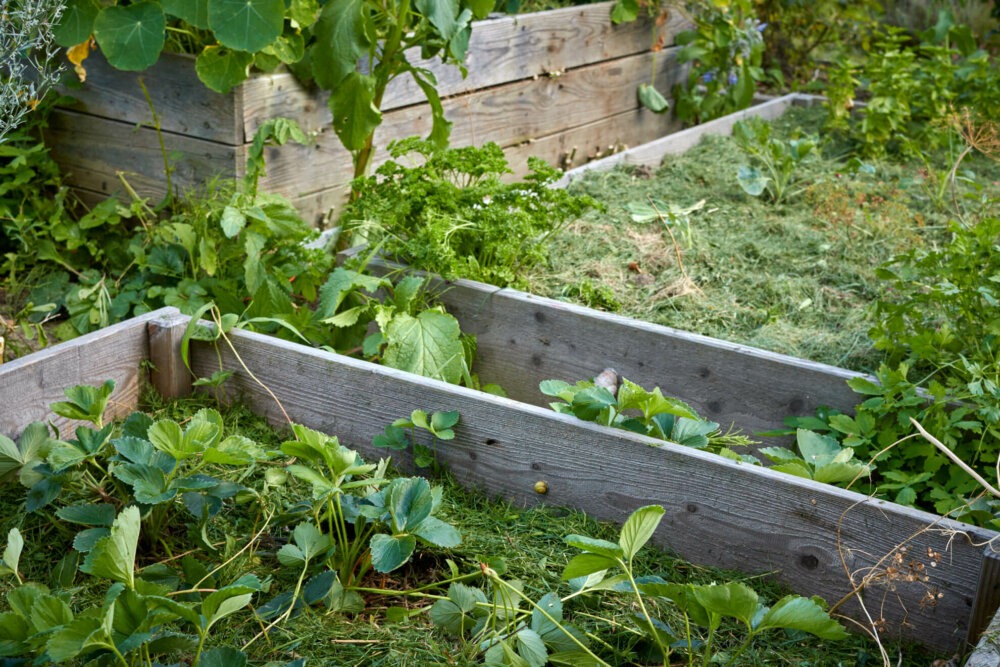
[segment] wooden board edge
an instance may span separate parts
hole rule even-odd
[[[183,340],[190,318],[183,315],[175,308],[161,309],[162,315],[148,323],[150,375],[150,382],[161,396],[170,399],[189,395],[193,388],[193,379],[183,360],[182,350]]]

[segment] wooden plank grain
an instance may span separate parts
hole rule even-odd
[[[132,188],[141,196],[157,200],[166,194],[165,168],[159,138],[153,129],[65,110],[54,110],[49,119],[49,126],[44,135],[52,156],[59,164],[69,185],[106,196],[125,192],[117,174],[121,171]],[[245,152],[219,143],[177,134],[162,133],[172,169],[173,185],[178,192],[204,187],[213,177],[240,177],[245,171]]]
[[[165,310],[158,310],[97,331],[0,365],[0,433],[13,437],[33,421],[50,419],[61,429],[74,426],[74,422],[53,415],[49,410],[50,403],[65,399],[64,389],[80,384],[99,385],[110,378],[117,383],[109,405],[108,416],[119,417],[127,415],[137,406],[143,375],[141,364],[150,357],[146,324],[164,315]]]
[[[269,391],[274,393],[292,420],[335,435],[370,459],[387,453],[371,446],[372,438],[393,420],[414,410],[457,410],[462,414],[455,441],[437,444],[440,458],[460,482],[526,504],[546,503],[577,508],[597,518],[622,522],[637,506],[661,504],[667,512],[654,540],[693,562],[755,573],[768,572],[801,594],[818,594],[833,602],[851,593],[847,571],[858,581],[868,576],[863,596],[869,612],[887,626],[883,636],[910,638],[942,652],[964,647],[982,559],[981,544],[996,534],[850,492],[617,430],[606,429],[546,410],[247,332],[234,331],[231,339],[241,361],[223,349],[222,366],[235,372],[228,390],[279,425],[284,419]],[[192,350],[193,368],[202,376],[218,369],[216,351],[199,343]],[[896,557],[903,566],[923,567],[920,581],[909,582],[885,576]],[[864,622],[865,615],[855,599],[837,610]],[[550,492],[542,498],[532,490],[536,481],[546,480]],[[256,376],[252,380],[242,368],[243,363]]]
[[[753,433],[782,427],[785,416],[811,414],[820,404],[851,412],[858,398],[845,381],[861,374],[831,366],[627,318],[510,289],[501,289],[473,281],[461,280],[440,284],[440,300],[460,322],[463,331],[477,336],[476,371],[484,382],[500,383],[511,398],[536,405],[547,405],[551,399],[537,390],[540,380],[559,379],[572,382],[595,376],[605,368],[614,368],[619,374],[649,388],[659,386],[663,392],[686,401],[707,418]]]
[[[662,35],[664,47],[672,45],[676,34],[691,25],[680,11],[672,11],[664,25],[654,28],[651,20],[646,19],[616,26],[610,22],[611,2],[593,4],[509,17],[494,18],[474,23],[466,60],[468,74],[465,78],[458,67],[443,64],[437,59],[422,60],[417,49],[406,54],[416,66],[430,70],[436,78],[439,96],[447,98],[530,78],[556,73],[649,51],[657,35]],[[331,125],[332,118],[326,102],[326,93],[300,86],[291,74],[254,77],[243,85],[245,134],[249,139],[264,120],[277,116],[295,117],[310,131]],[[387,111],[425,102],[424,94],[408,75],[396,79],[388,86],[381,109]]]
[[[211,91],[199,80],[195,72],[193,56],[165,53],[154,65],[142,72],[123,72],[110,66],[100,51],[95,51],[82,63],[87,72],[86,83],[71,88],[65,87],[60,91],[74,100],[67,108],[77,112],[132,124],[153,124],[153,111],[159,116],[161,130],[236,146],[244,143],[242,120],[243,91],[238,87],[228,96]],[[139,81],[145,82],[149,97],[148,101]]]
[[[444,102],[445,116],[453,123],[451,142],[455,146],[479,145],[491,140],[505,148],[630,112],[640,116],[654,114],[639,108],[635,92],[638,85],[648,80],[655,62],[658,88],[669,91],[678,74],[675,49],[667,49],[659,53],[639,55],[577,69],[560,76],[526,80],[449,99]],[[261,187],[283,193],[308,194],[323,189],[320,184],[342,182],[351,172],[350,156],[330,129],[319,133],[311,146],[284,146],[279,153],[269,152],[268,174],[261,180]],[[378,147],[372,164],[380,164],[388,158],[386,147],[390,141],[416,135],[428,136],[432,125],[429,105],[423,104],[387,112],[374,138]]]

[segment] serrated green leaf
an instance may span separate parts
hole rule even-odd
[[[660,114],[664,113],[670,109],[670,105],[667,99],[653,86],[644,82],[638,88],[638,98],[642,106],[655,113]]]
[[[592,574],[613,568],[617,566],[617,561],[606,556],[590,553],[582,553],[572,558],[565,568],[561,576],[562,580],[566,581],[580,577],[585,577]]]
[[[563,538],[567,545],[586,551],[614,559],[624,559],[624,551],[620,545],[609,541],[580,535],[571,534]]]
[[[602,412],[612,406],[616,405],[616,399],[607,388],[594,386],[577,392],[572,399],[572,406],[574,414],[580,419],[591,421],[597,420]]]
[[[715,584],[695,586],[693,592],[695,598],[709,613],[736,618],[749,627],[757,611],[758,605],[758,596],[752,589],[740,582],[731,582],[723,584]]]
[[[789,595],[780,600],[766,612],[754,630],[759,631],[767,629],[787,629],[796,630],[812,634],[823,639],[834,640],[846,639],[849,635],[842,625],[830,617],[828,613],[817,604],[814,600],[793,595]]]
[[[111,65],[118,69],[128,71],[141,71],[147,69],[157,62],[165,42],[165,17],[159,4],[150,0],[126,6],[113,6],[102,9],[94,21],[94,36],[102,51]]]
[[[68,522],[88,526],[98,526],[109,527],[113,525],[115,518],[115,506],[108,503],[100,503],[96,504],[74,505],[63,507],[56,511],[56,515],[61,519]]]
[[[97,541],[79,569],[94,576],[106,578],[123,583],[130,588],[134,588],[134,568],[137,545],[140,531],[140,515],[138,507],[130,506],[121,511],[111,528],[110,535]]]
[[[371,537],[370,544],[371,560],[373,568],[378,572],[383,573],[391,572],[406,563],[414,552],[416,544],[416,539],[413,535],[393,536],[382,534],[377,534]]]
[[[385,333],[388,344],[383,356],[383,363],[387,366],[456,384],[463,378],[464,362],[464,349],[461,342],[461,332],[457,320],[452,316],[437,310],[428,310],[420,313],[415,317],[405,314],[398,315],[387,325]]]
[[[35,600],[31,607],[30,616],[30,621],[35,630],[40,633],[60,627],[69,623],[73,620],[73,614],[68,604],[63,600],[52,595],[42,595]]]
[[[523,628],[515,634],[515,644],[518,655],[526,661],[530,667],[544,667],[548,662],[547,650],[544,642],[541,636],[536,632],[529,628]]]
[[[619,544],[624,554],[625,559],[631,561],[634,556],[646,543],[651,538],[665,513],[664,507],[656,505],[641,507],[634,511],[625,522],[622,528],[619,540]]]
[[[200,656],[198,662],[199,667],[245,667],[247,664],[247,656],[243,651],[229,647],[214,647],[203,652]]]
[[[461,535],[458,530],[451,525],[433,516],[429,516],[411,529],[412,534],[413,534],[423,541],[442,548],[453,548],[461,545]]]
[[[220,44],[239,51],[252,52],[259,51],[278,38],[282,31],[284,18],[284,0],[208,0],[208,23]]]
[[[389,488],[388,504],[395,532],[408,532],[425,520],[431,514],[433,502],[429,484],[426,479],[419,477],[395,479]]]
[[[206,619],[205,632],[216,622],[238,611],[249,604],[254,594],[259,589],[259,585],[255,587],[237,584],[230,584],[210,594],[202,601],[201,614]]]
[[[351,151],[360,150],[381,122],[381,112],[375,104],[375,78],[355,71],[351,71],[332,89],[329,100],[329,106],[332,113],[334,130],[344,147]]]

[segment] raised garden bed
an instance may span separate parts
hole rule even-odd
[[[290,73],[256,75],[226,96],[211,92],[197,80],[191,57],[165,55],[156,65],[140,75],[114,70],[97,55],[87,60],[87,83],[71,93],[79,103],[54,112],[47,139],[71,186],[92,201],[122,190],[117,173],[121,171],[140,195],[156,198],[165,194],[164,164],[149,105],[137,79],[143,79],[159,119],[166,151],[172,156],[175,186],[180,190],[199,186],[216,176],[237,177],[243,174],[247,148],[257,127],[270,117],[285,116],[296,120],[307,130],[320,132],[310,147],[288,147],[270,153],[262,189],[289,196],[307,219],[318,217],[342,201],[352,173],[350,157],[332,132],[330,113],[323,96],[303,88]],[[645,143],[680,128],[670,114],[656,115],[639,107],[636,86],[648,80],[655,63],[657,88],[668,91],[679,76],[675,47],[650,52],[654,28],[646,20],[613,27],[610,21],[611,2],[478,22],[473,29],[468,58],[469,76],[463,80],[457,68],[425,63],[437,78],[447,117],[453,122],[452,145],[470,145],[493,141],[505,148],[516,172],[524,174],[529,154],[569,168],[619,147]],[[431,115],[420,91],[409,79],[398,79],[388,89],[383,105],[384,119],[375,139],[384,148],[390,140],[430,132]],[[678,13],[660,29],[668,46],[686,25]],[[387,157],[383,149],[376,157],[376,164]]]
[[[668,511],[655,540],[692,562],[771,574],[800,593],[821,595],[833,603],[852,592],[847,573],[866,584],[863,594],[869,614],[885,623],[887,635],[912,639],[941,652],[961,651],[976,637],[996,607],[994,558],[986,556],[994,533],[846,491],[624,432],[590,425],[538,407],[453,386],[251,333],[235,331],[230,339],[240,359],[222,349],[223,366],[236,372],[227,388],[277,424],[285,419],[268,390],[274,393],[292,420],[333,433],[368,457],[379,453],[369,444],[388,422],[415,409],[460,411],[463,423],[455,440],[439,447],[440,458],[460,481],[521,503],[544,502],[581,509],[597,518],[621,521],[635,508],[654,502]],[[188,319],[167,308],[23,358],[0,367],[0,400],[5,406],[0,426],[5,434],[17,433],[68,386],[112,378],[120,385],[112,400],[121,412],[134,408],[139,385],[152,361],[152,383],[167,396],[188,391],[191,384],[178,352]],[[731,405],[749,386],[766,387],[786,359],[733,347],[724,352],[747,369],[745,385],[716,387],[717,399]],[[539,326],[557,324],[564,315],[583,325],[584,310],[520,296]],[[190,349],[194,372],[205,375],[219,369],[215,348],[199,342]],[[922,566],[926,581],[907,582],[890,574],[898,553],[904,568]],[[870,622],[855,599],[837,609],[865,624]],[[645,332],[669,350],[671,331],[658,329]],[[546,480],[549,494],[540,497],[533,485]],[[687,338],[686,356],[693,356],[698,339]],[[674,370],[679,386],[694,379]],[[816,383],[827,368],[812,367]],[[706,357],[725,348],[706,345]],[[479,303],[507,298],[498,294]],[[538,350],[540,365],[549,354]]]

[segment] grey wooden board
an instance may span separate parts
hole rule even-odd
[[[838,600],[850,591],[844,569],[857,575],[883,571],[898,545],[907,544],[906,561],[925,562],[929,550],[943,554],[938,567],[926,566],[927,583],[894,582],[894,591],[874,577],[865,597],[870,612],[888,623],[887,636],[904,636],[941,651],[963,649],[982,559],[982,547],[969,544],[988,540],[996,534],[850,492],[621,431],[603,428],[543,409],[248,332],[234,330],[230,339],[241,359],[259,383],[247,375],[228,349],[222,349],[222,365],[235,373],[227,387],[276,424],[284,423],[281,411],[261,383],[276,395],[292,420],[335,435],[370,459],[387,455],[369,444],[385,425],[415,409],[460,411],[456,440],[438,444],[439,457],[461,483],[526,504],[544,503],[577,508],[599,519],[621,522],[637,507],[659,503],[667,512],[654,540],[693,562],[755,573],[769,573],[798,592]],[[194,371],[203,377],[219,369],[215,349],[199,342],[191,348]],[[857,602],[849,602],[840,609],[856,618],[863,618]],[[532,491],[539,479],[548,482],[549,495],[542,497]],[[922,603],[929,591],[943,594],[933,607]]]
[[[592,123],[608,117],[639,110],[635,91],[639,84],[648,81],[652,64],[656,63],[657,87],[668,91],[677,78],[676,47],[653,54],[643,54],[575,69],[555,78],[529,79],[444,100],[445,115],[452,123],[451,144],[455,146],[480,145],[490,140],[506,147]],[[268,172],[261,182],[261,188],[284,193],[306,194],[323,189],[323,183],[340,182],[351,173],[350,157],[332,130],[323,130],[311,146],[285,146],[278,152],[269,152]],[[373,163],[379,164],[388,158],[387,147],[390,141],[416,135],[428,136],[432,123],[429,104],[406,107],[386,113],[375,135],[377,149]]]
[[[994,617],[965,663],[965,667],[1000,667],[1000,612]]]
[[[64,389],[80,384],[99,385],[110,378],[116,381],[116,388],[112,395],[108,414],[115,417],[127,415],[137,405],[140,386],[143,381],[141,363],[149,357],[147,323],[164,315],[164,311],[158,310],[97,331],[0,365],[0,433],[12,437],[18,434],[32,421],[51,419],[61,430],[75,423],[52,414],[48,409],[51,403],[65,399]]]
[[[49,119],[49,127],[45,132],[46,143],[70,185],[106,196],[125,191],[116,173],[120,171],[140,196],[157,200],[167,193],[163,158],[158,137],[153,129],[65,110],[54,110]],[[178,192],[205,186],[214,176],[236,178],[245,172],[245,152],[218,143],[176,134],[162,134],[174,170],[171,177]]]
[[[748,433],[782,428],[785,416],[811,414],[820,404],[851,412],[859,399],[845,382],[861,373],[623,317],[506,288],[502,289],[468,280],[436,283],[441,303],[460,321],[463,331],[477,336],[476,372],[483,382],[499,383],[512,399],[545,407],[552,399],[540,393],[538,383],[549,378],[573,382],[595,376],[605,368],[614,368],[619,374],[649,388],[659,386],[665,394],[681,398],[706,417],[726,425],[733,424]]]
[[[560,72],[649,51],[653,41],[654,28],[648,19],[613,27],[610,21],[612,2],[603,3],[486,20],[474,23],[466,61],[468,76],[463,78],[458,67],[442,65],[439,60],[421,60],[415,51],[408,54],[412,61],[434,73],[438,81],[437,90],[443,99],[554,72]],[[275,116],[296,117],[308,130],[329,126],[332,119],[323,94],[308,90],[297,84],[290,74],[251,79],[244,87],[245,133],[249,138],[262,121]],[[387,90],[381,108],[386,111],[424,102],[426,98],[411,77],[403,76],[393,81]],[[657,29],[664,38],[664,46],[672,45],[677,32],[690,26],[679,12],[673,12],[665,25]]]
[[[591,171],[605,171],[618,166],[639,166],[658,167],[665,156],[681,154],[693,147],[706,135],[729,135],[735,123],[749,117],[758,117],[768,120],[773,120],[798,103],[798,94],[793,94],[771,99],[751,107],[690,128],[616,154],[583,165],[567,172],[556,186],[561,187]]]
[[[216,93],[205,87],[196,75],[193,55],[163,54],[153,66],[142,72],[123,72],[110,66],[100,51],[96,51],[82,63],[87,71],[87,81],[78,87],[60,89],[75,100],[68,108],[86,114],[133,124],[153,124],[153,109],[159,117],[163,131],[234,145],[244,144],[242,126],[243,92],[239,87],[227,95]],[[151,100],[146,99],[139,81],[144,81]]]

